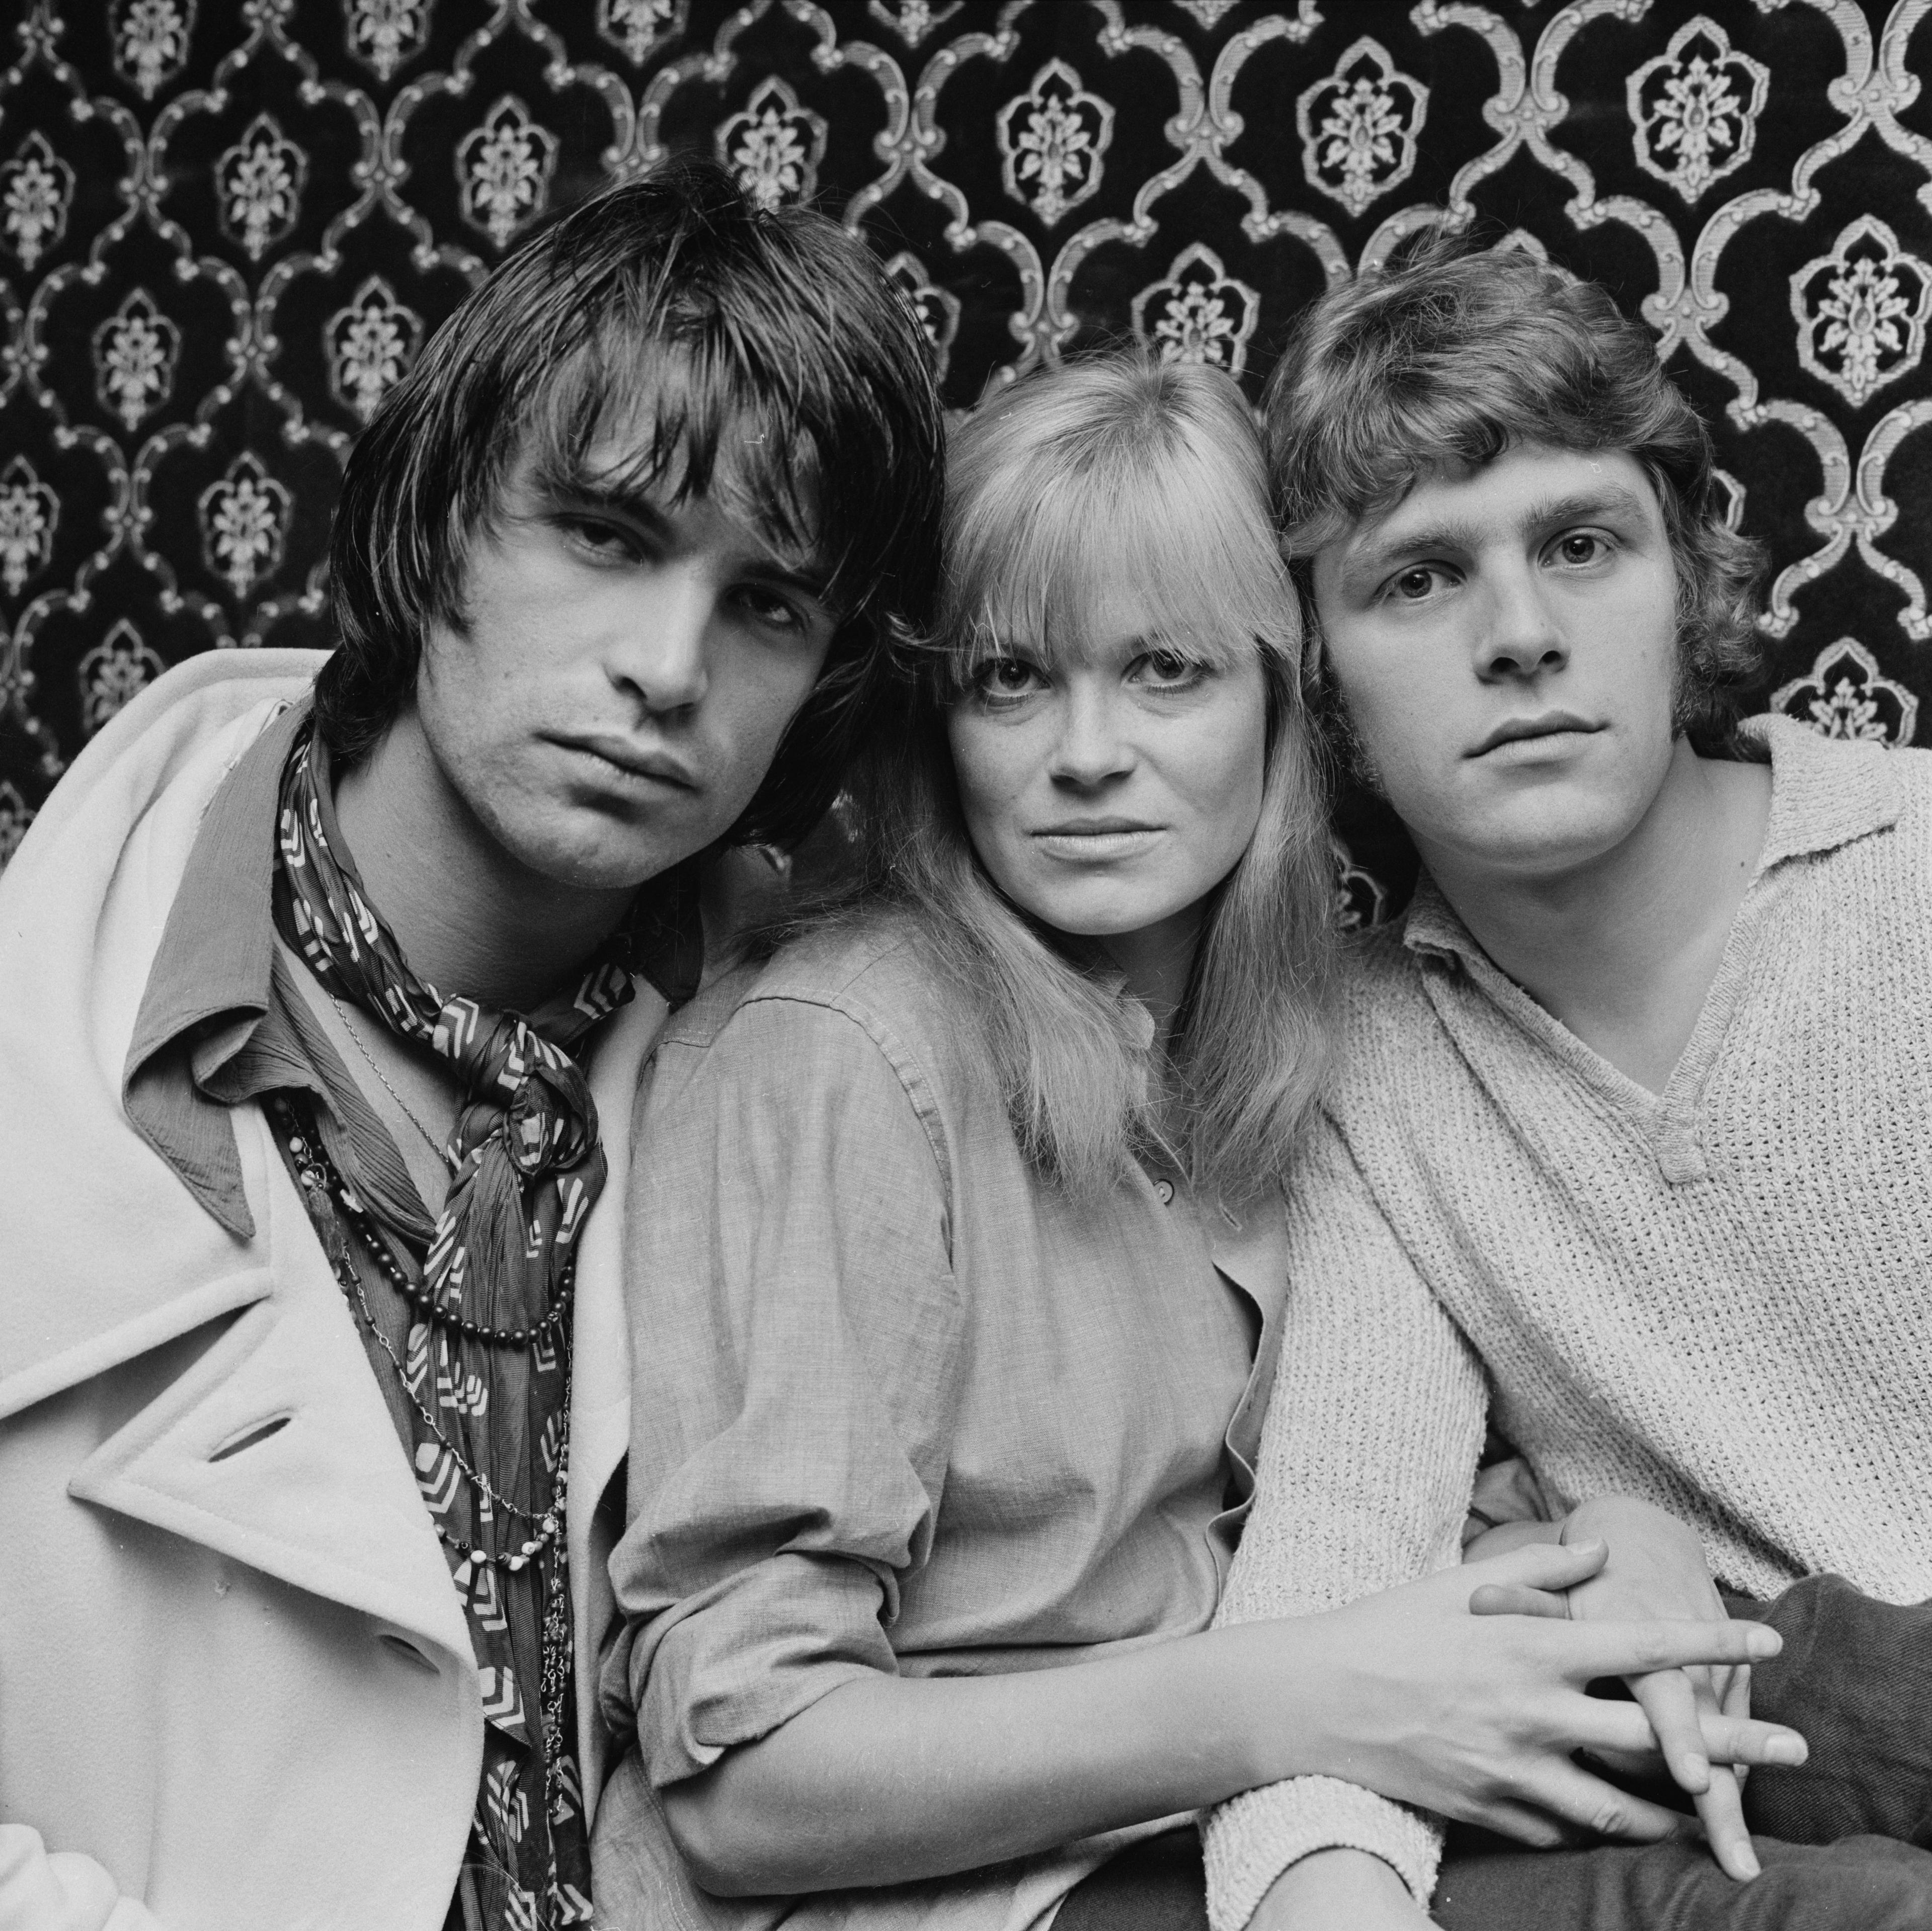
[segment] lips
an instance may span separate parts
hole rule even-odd
[[[1495,727],[1467,756],[1473,758],[1482,757],[1506,745],[1560,735],[1593,734],[1604,727],[1568,712],[1557,711],[1540,714],[1534,717],[1508,719]]]
[[[1036,847],[1052,857],[1079,863],[1102,863],[1138,855],[1160,838],[1162,827],[1121,817],[1067,821],[1036,830],[1030,834]]]
[[[1033,835],[1036,837],[1070,837],[1095,836],[1125,832],[1152,832],[1160,828],[1146,822],[1121,817],[1103,817],[1058,823],[1037,829]]]
[[[622,738],[601,735],[577,738],[559,738],[554,740],[564,748],[592,758],[632,781],[646,781],[694,790],[699,788],[695,776],[682,761],[662,751],[637,745]]]

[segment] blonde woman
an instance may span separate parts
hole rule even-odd
[[[1199,1862],[1168,1885],[1159,1846],[1200,1807],[1284,1775],[1334,1773],[1456,1816],[1502,1825],[1519,1807],[1580,1819],[1613,1804],[1631,1836],[1661,1835],[1674,1820],[1610,1791],[1570,1757],[1640,1751],[1649,1735],[1634,1708],[1586,1698],[1584,1682],[1658,1658],[1738,1662],[1776,1645],[1752,1626],[1571,1625],[1466,1613],[1473,1569],[1313,1618],[1208,1631],[1247,1495],[1279,1301],[1282,1166],[1322,1077],[1330,886],[1319,785],[1302,703],[1297,604],[1275,550],[1254,427],[1238,390],[1220,372],[1112,355],[1035,376],[982,409],[951,451],[945,593],[903,730],[882,751],[864,820],[869,878],[857,906],[702,994],[668,1029],[643,1096],[627,1220],[634,1378],[628,1524],[611,1567],[628,1627],[605,1673],[606,1698],[638,1733],[599,1812],[596,1873],[600,1922],[656,1927],[1036,1927],[1112,1852],[1146,1838],[1147,1883],[1066,1906],[1060,1925],[1200,1923]],[[1482,1567],[1491,1579],[1558,1589],[1594,1570],[1602,1550],[1539,1547]],[[1718,1756],[1761,1750],[1772,1729],[1720,1720]],[[1323,1909],[1318,1855],[1275,1889]],[[1326,1843],[1346,1842],[1354,1792],[1337,1783]]]

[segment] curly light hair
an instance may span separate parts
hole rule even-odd
[[[1576,280],[1514,249],[1476,252],[1437,234],[1389,267],[1328,292],[1302,313],[1268,383],[1263,405],[1276,515],[1312,623],[1310,574],[1314,554],[1364,517],[1385,512],[1430,470],[1479,469],[1514,446],[1627,452],[1642,466],[1656,490],[1676,569],[1678,655],[1674,724],[1700,750],[1726,748],[1764,658],[1755,628],[1764,559],[1762,547],[1729,524],[1705,424],[1660,364],[1652,338],[1597,284]],[[1315,689],[1327,726],[1346,742],[1346,725],[1319,676]]]

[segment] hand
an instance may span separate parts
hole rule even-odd
[[[1501,1553],[1526,1540],[1558,1540],[1559,1525],[1549,1520],[1550,1513],[1528,1464],[1519,1456],[1484,1467],[1475,1477],[1462,1539],[1465,1559],[1476,1559],[1480,1555]],[[1533,1537],[1513,1536],[1503,1545],[1472,1552],[1472,1546],[1502,1532],[1522,1528],[1539,1531]]]
[[[1348,1848],[1318,1851],[1297,1861],[1276,1881],[1250,1921],[1246,1931],[1330,1931],[1345,1924],[1352,1931],[1428,1931],[1431,1921],[1391,1866],[1367,1852]]]
[[[1559,1597],[1550,1592],[1512,1588],[1480,1590],[1470,1606],[1475,1614],[1567,1615],[1575,1620],[1664,1618],[1712,1621],[1727,1618],[1695,1533],[1666,1512],[1634,1498],[1610,1495],[1583,1504],[1564,1522],[1563,1536],[1604,1540],[1611,1551],[1604,1568]],[[1711,1762],[1706,1735],[1714,1720],[1749,1717],[1749,1666],[1693,1666],[1625,1677],[1655,1735],[1664,1765],[1681,1788],[1691,1795],[1718,1862],[1732,1876],[1746,1880],[1760,1870],[1742,1814],[1739,1773]],[[1766,1761],[1796,1764],[1804,1759],[1803,1739],[1789,1733],[1768,1741]],[[1634,1760],[1607,1759],[1612,1768],[1636,1775],[1654,1772],[1658,1759],[1648,1756]]]
[[[1774,1631],[1726,1619],[1573,1623],[1538,1616],[1466,1614],[1478,1588],[1564,1591],[1596,1575],[1606,1559],[1603,1546],[1533,1546],[1491,1561],[1466,1565],[1316,1617],[1297,1620],[1296,1681],[1282,1687],[1281,1707],[1296,1708],[1318,1767],[1403,1801],[1546,1847],[1572,1840],[1578,1831],[1648,1842],[1694,1831],[1690,1819],[1620,1790],[1572,1760],[1578,1750],[1614,1760],[1653,1748],[1652,1726],[1640,1707],[1586,1696],[1583,1686],[1598,1676],[1643,1677],[1692,1664],[1732,1666],[1775,1654],[1781,1645]],[[1718,1716],[1703,1738],[1706,1756],[1722,1762],[1774,1760],[1772,1743],[1795,1734],[1767,1724]],[[1262,1654],[1252,1666],[1264,1675],[1284,1657]],[[1259,1623],[1244,1627],[1263,1634],[1281,1626]]]

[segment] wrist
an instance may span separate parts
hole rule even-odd
[[[1639,1528],[1687,1535],[1690,1533],[1678,1519],[1655,1505],[1633,1495],[1611,1492],[1588,1498],[1562,1518],[1558,1540],[1570,1543],[1593,1539],[1601,1540],[1616,1531]]]
[[[1612,1567],[1627,1571],[1634,1564],[1649,1567],[1661,1563],[1673,1568],[1682,1564],[1702,1577],[1706,1573],[1702,1540],[1690,1526],[1662,1508],[1635,1497],[1608,1493],[1582,1501],[1563,1519],[1559,1540],[1570,1544],[1592,1540],[1604,1542],[1610,1554],[1605,1574]]]
[[[1202,1641],[1214,1645],[1210,1693],[1199,1708],[1215,1713],[1208,1723],[1222,1762],[1234,1774],[1239,1789],[1250,1789],[1303,1774],[1317,1767],[1322,1754],[1315,1738],[1321,1726],[1318,1711],[1311,1707],[1307,1654],[1312,1618],[1259,1620],[1211,1630]]]
[[[1566,1542],[1595,1540],[1604,1543],[1608,1555],[1601,1571],[1569,1592],[1571,1614],[1576,1618],[1717,1619],[1725,1614],[1712,1579],[1701,1540],[1694,1530],[1661,1508],[1633,1497],[1612,1494],[1590,1498],[1571,1511],[1563,1523]]]
[[[1247,1931],[1331,1931],[1335,1925],[1424,1926],[1428,1921],[1394,1867],[1370,1852],[1339,1846],[1315,1852],[1294,1863],[1274,1882],[1251,1921]]]

